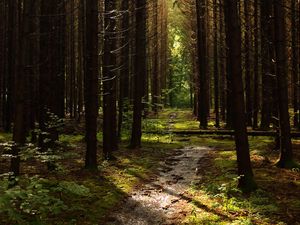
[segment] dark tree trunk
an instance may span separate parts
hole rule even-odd
[[[135,63],[134,86],[134,97],[133,118],[132,133],[131,137],[130,148],[138,148],[141,146],[142,126],[142,119],[143,103],[142,105],[143,91],[144,83],[147,72],[146,53],[146,0],[136,0],[136,35],[135,39],[136,43],[135,44],[136,50]]]
[[[293,154],[292,149],[290,129],[290,125],[288,105],[288,84],[287,61],[286,36],[287,32],[286,27],[285,14],[286,16],[284,1],[282,0],[274,0],[274,7],[275,29],[275,41],[276,63],[276,71],[278,94],[279,117],[280,135],[280,148],[281,152],[280,159],[277,165],[283,168],[289,168],[294,166],[293,161]]]
[[[273,43],[272,24],[273,24],[272,15],[272,0],[264,0],[266,1],[261,1],[260,5],[261,11],[261,23],[260,27],[261,31],[261,48],[262,70],[262,103],[261,122],[261,126],[260,124],[261,129],[269,129],[271,122],[273,104],[272,91],[272,87],[274,83],[274,79],[273,78],[274,74],[272,74],[273,69],[271,68],[273,67],[272,63],[273,51],[272,47]]]
[[[158,29],[157,31],[158,23],[158,0],[154,0],[153,7],[153,20],[154,32],[153,36],[154,40],[153,47],[153,68],[152,87],[152,94],[151,92],[152,100],[152,109],[155,114],[159,113],[158,112],[159,96],[160,83],[159,80],[158,61]]]
[[[253,36],[254,34],[254,84],[253,103],[253,129],[259,128],[258,127],[258,122],[259,102],[259,27],[258,18],[259,20],[258,9],[258,0],[255,0],[254,3],[254,26],[255,28]]]
[[[26,140],[27,128],[27,112],[28,90],[27,91],[28,83],[28,79],[31,73],[31,68],[32,63],[30,55],[31,50],[30,45],[30,18],[31,8],[30,3],[28,0],[24,2],[24,12],[22,15],[22,11],[18,1],[14,1],[15,5],[13,11],[18,21],[22,21],[22,24],[18,23],[14,25],[18,35],[17,35],[15,40],[17,41],[16,45],[18,49],[16,56],[16,68],[18,68],[16,72],[18,79],[16,79],[14,84],[15,88],[14,89],[19,91],[15,95],[14,101],[13,130],[13,140],[16,144],[13,147],[11,163],[11,171],[14,177],[20,175],[20,156],[19,158],[20,147],[24,146]],[[20,20],[18,19],[23,18]]]
[[[115,31],[116,27],[116,18],[114,17],[115,13],[116,5],[116,1],[105,0],[105,19],[104,44],[103,67],[103,148],[104,158],[108,159],[112,158],[112,152],[117,150],[117,124],[116,91],[117,74],[116,67],[116,54],[114,51],[116,48],[116,35]]]
[[[119,101],[118,130],[118,138],[121,139],[122,129],[122,124],[124,120],[124,113],[128,112],[129,98],[129,72],[130,74],[129,67],[130,58],[129,51],[129,31],[130,27],[129,2],[128,0],[122,0],[122,4],[121,7],[123,12],[124,12],[123,16],[122,25],[122,34],[123,32],[121,43],[122,48],[121,57],[122,66],[123,68],[121,72],[120,79]]]
[[[252,126],[253,120],[252,121],[253,109],[253,104],[252,97],[253,99],[252,90],[252,79],[251,64],[250,55],[251,57],[251,52],[250,48],[251,44],[250,39],[251,35],[250,34],[251,30],[250,21],[250,9],[251,9],[249,0],[245,0],[244,3],[245,23],[245,41],[244,39],[245,45],[245,73],[245,85],[246,85],[245,89],[246,95],[246,106],[247,124],[248,126]]]
[[[239,180],[239,186],[242,190],[247,192],[251,191],[257,187],[253,179],[253,174],[251,166],[246,124],[246,120],[244,100],[244,93],[242,75],[241,52],[241,30],[239,17],[238,10],[238,5],[237,0],[226,0],[225,3],[225,17],[226,25],[227,29],[226,36],[228,51],[228,56],[227,60],[229,61],[228,65],[230,66],[230,73],[229,77],[232,83],[232,93],[234,97],[230,100],[232,100],[232,109],[235,116],[233,122],[235,133],[235,137],[237,157],[238,170]]]
[[[57,36],[59,29],[56,16],[59,8],[58,0],[52,1],[49,5],[49,1],[43,0],[41,2],[40,32],[40,51],[39,74],[39,127],[41,131],[39,135],[39,145],[42,151],[45,151],[49,148],[53,148],[57,139],[58,141],[58,131],[56,126],[53,126],[52,122],[57,122],[53,120],[53,115],[58,115],[58,104],[59,100],[57,98],[60,92],[59,88],[59,78],[60,70],[57,58],[60,52],[59,46],[59,41]],[[51,141],[46,141],[48,139]]]
[[[226,119],[226,104],[227,106],[226,99],[227,99],[226,96],[227,93],[226,88],[226,78],[227,74],[226,73],[226,48],[224,28],[224,18],[223,1],[221,0],[219,0],[220,20],[219,32],[220,34],[220,77],[221,75],[220,82],[220,96],[221,116],[223,121],[227,120]]]
[[[214,10],[213,14],[214,22],[214,97],[215,117],[215,125],[218,129],[220,126],[220,122],[219,103],[219,59],[218,36],[218,14],[217,10],[218,10],[217,0],[214,0],[213,5],[214,3]]]
[[[299,79],[298,75],[299,71],[298,65],[299,67],[299,59],[297,45],[297,32],[300,28],[296,25],[297,19],[296,0],[292,0],[291,3],[291,29],[292,35],[291,39],[292,43],[292,78],[293,104],[294,114],[293,119],[293,123],[294,127],[298,127],[299,125],[299,115],[298,117],[299,109]]]
[[[208,62],[207,55],[206,31],[205,14],[205,7],[206,3],[205,0],[196,0],[197,20],[197,33],[198,51],[199,73],[199,81],[200,85],[198,98],[199,104],[198,115],[200,122],[200,127],[204,129],[206,129],[208,125],[208,118],[209,104],[208,97],[209,93],[207,67]]]
[[[86,21],[85,26],[85,36],[84,40],[85,52],[84,57],[85,61],[84,66],[84,86],[85,108],[86,135],[85,137],[87,148],[86,146],[85,168],[93,170],[97,169],[97,127],[98,105],[98,73],[99,69],[98,60],[98,0],[91,0],[85,3],[85,8]]]
[[[16,65],[17,43],[16,36],[17,38],[17,25],[18,23],[17,18],[17,14],[18,0],[8,1],[8,35],[7,39],[8,41],[7,46],[8,44],[7,57],[7,72],[5,78],[5,94],[6,96],[4,106],[4,130],[7,132],[11,131],[12,116],[14,112],[13,108],[14,94],[14,89],[13,89],[16,71]]]

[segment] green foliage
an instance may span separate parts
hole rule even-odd
[[[186,29],[186,24],[189,19],[181,11],[179,2],[176,1],[173,6],[170,5],[169,15],[170,21],[168,29],[170,59],[169,64],[169,83],[168,90],[169,102],[172,107],[184,108],[191,107],[191,90],[194,86],[192,77],[193,71],[193,67],[192,62],[193,62],[191,49],[191,40],[190,33]]]
[[[191,61],[190,56],[188,50],[184,46],[184,31],[176,27],[172,27],[169,29],[170,33],[170,43],[171,55],[170,66],[169,83],[169,87],[168,94],[170,99],[170,103],[171,107],[176,107],[183,108],[190,107],[191,103],[190,91],[192,87],[191,79],[192,69]]]
[[[204,212],[200,212],[198,213],[194,207],[191,214],[186,220],[188,222],[185,224],[196,225],[214,225],[220,222],[220,217],[216,215],[210,213]]]
[[[7,142],[12,139],[12,134],[10,133],[5,133],[1,132],[0,135],[0,142]]]
[[[61,131],[64,126],[64,120],[60,118],[55,114],[48,110],[46,114],[47,114],[47,120],[45,124],[46,128],[52,130],[50,129],[54,129],[58,131]]]
[[[64,134],[59,136],[61,137],[59,138],[60,142],[64,143],[73,144],[77,144],[79,142],[84,141],[84,136],[82,135],[76,134],[78,135],[66,135]]]
[[[89,189],[81,185],[76,184],[75,182],[60,181],[52,181],[36,176],[31,177],[25,177],[19,180],[19,184],[9,189],[9,180],[7,177],[1,181],[0,188],[0,214],[2,218],[7,218],[7,220],[15,224],[51,224],[51,218],[57,217],[61,214],[73,210],[70,199],[75,198],[88,196],[90,193]],[[68,200],[67,204],[64,199]]]

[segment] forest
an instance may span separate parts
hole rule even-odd
[[[300,225],[300,0],[43,0],[0,0],[0,225],[194,225]]]

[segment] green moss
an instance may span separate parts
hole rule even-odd
[[[220,217],[212,213],[200,211],[198,213],[195,208],[192,212],[192,214],[185,219],[184,224],[197,225],[213,225],[218,224],[219,221],[220,223]]]
[[[176,121],[173,126],[173,129],[186,130],[199,129],[199,122],[195,121],[183,120],[179,120],[181,121]]]
[[[84,136],[82,135],[67,135],[63,134],[62,136],[61,134],[59,138],[61,142],[70,143],[70,144],[74,143],[78,143],[79,142],[84,141]]]
[[[236,160],[224,160],[223,158],[219,157],[214,159],[215,166],[221,169],[235,168],[236,166]]]
[[[0,135],[0,142],[6,142],[11,141],[12,137],[12,134],[11,133],[7,133],[1,132]]]

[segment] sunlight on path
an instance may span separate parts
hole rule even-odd
[[[144,185],[141,189],[136,191],[114,212],[110,215],[108,225],[153,225],[176,224],[189,213],[189,207],[187,203],[192,200],[184,194],[193,182],[197,182],[199,178],[197,175],[197,165],[200,159],[203,158],[210,149],[206,147],[185,147],[187,148],[174,150],[174,154],[161,163],[160,173],[156,179],[149,183]]]

